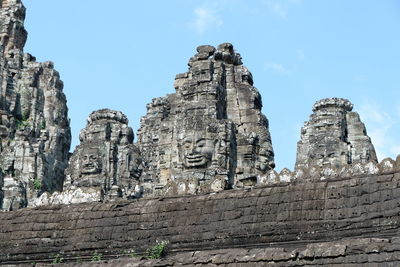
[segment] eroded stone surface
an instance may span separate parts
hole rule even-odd
[[[327,98],[316,102],[313,107],[313,113],[305,124],[301,131],[301,139],[298,143],[297,148],[296,169],[301,167],[308,168],[314,166],[340,168],[349,164],[358,163],[364,164],[370,161],[378,163],[375,150],[367,133],[364,125],[361,121],[358,113],[352,111],[353,106],[348,100],[340,98]]]
[[[37,206],[53,204],[65,204],[114,200],[120,198],[131,199],[141,197],[143,192],[142,183],[140,179],[143,169],[142,160],[139,149],[133,144],[134,136],[132,128],[128,126],[128,118],[121,112],[108,109],[101,109],[91,113],[87,120],[87,126],[80,133],[80,143],[75,149],[69,161],[69,165],[65,172],[66,174],[63,191],[50,194],[43,194],[39,198],[32,202],[31,206]]]
[[[70,159],[68,167],[66,171],[66,179],[64,185],[64,190],[71,192],[66,195],[67,204],[69,202],[70,196],[76,188],[84,192],[94,189],[100,190],[103,194],[98,194],[99,200],[117,198],[117,197],[134,198],[141,197],[140,179],[142,171],[142,162],[139,150],[133,143],[134,135],[132,128],[128,126],[128,119],[122,112],[106,109],[101,109],[90,114],[87,121],[87,125],[80,133],[80,143],[76,148]],[[89,197],[87,201],[93,201],[93,195],[89,193]],[[82,196],[82,202],[86,202]]]
[[[329,242],[324,242],[313,244],[300,244],[295,247],[281,247],[272,245],[272,247],[246,248],[234,248],[216,249],[204,251],[194,251],[182,252],[172,255],[168,255],[164,258],[156,260],[150,260],[140,255],[133,257],[126,255],[122,255],[116,259],[107,260],[103,260],[99,262],[90,262],[88,258],[83,262],[70,261],[70,262],[56,265],[61,267],[72,266],[83,267],[106,266],[119,267],[154,266],[245,266],[249,267],[268,266],[280,266],[284,267],[293,266],[397,266],[400,264],[399,256],[400,252],[398,244],[398,238],[348,238],[348,239]],[[34,266],[41,267],[55,266],[48,263],[39,263]],[[18,265],[10,265],[9,267],[16,266]]]
[[[57,254],[74,262],[80,257],[90,260],[95,250],[108,258],[124,254],[126,250],[134,250],[141,255],[158,241],[167,240],[170,254],[191,251],[203,260],[212,260],[213,256],[206,257],[207,251],[229,248],[232,254],[235,247],[268,249],[265,255],[259,254],[267,260],[290,260],[294,249],[302,247],[296,260],[306,260],[336,257],[337,264],[347,263],[342,257],[346,238],[392,238],[386,250],[381,250],[379,242],[363,241],[346,249],[346,255],[353,255],[362,252],[376,255],[382,251],[388,252],[399,249],[400,216],[399,198],[400,194],[399,181],[399,173],[379,175],[366,175],[358,177],[340,177],[326,180],[285,182],[257,187],[248,190],[242,189],[225,190],[214,194],[130,200],[123,200],[107,203],[92,203],[68,205],[55,205],[24,209],[0,214],[0,262],[16,263],[29,259],[29,262],[46,260],[50,262]],[[241,262],[254,261],[253,255],[258,254],[254,251],[238,255]],[[321,244],[337,240],[336,244]],[[380,262],[389,262],[383,258]],[[291,252],[282,254],[284,250]]]
[[[161,192],[177,192],[193,194],[210,191],[218,191],[228,188],[256,185],[258,176],[274,168],[273,153],[267,119],[261,112],[262,103],[260,94],[253,85],[253,77],[246,67],[242,66],[241,55],[235,52],[232,45],[228,43],[224,43],[215,48],[209,45],[199,46],[196,54],[189,61],[189,68],[188,72],[176,75],[174,86],[177,93],[154,99],[147,107],[147,115],[142,118],[138,136],[138,144],[142,152],[145,165],[144,177],[145,187],[150,194]]]
[[[30,201],[42,193],[48,191],[61,190],[64,177],[64,171],[67,165],[71,137],[66,104],[66,98],[63,92],[63,84],[52,62],[37,63],[32,55],[22,53],[27,36],[27,33],[24,28],[25,9],[20,0],[1,0],[0,5],[0,133],[1,138],[0,151],[0,209],[11,210],[27,206]]]

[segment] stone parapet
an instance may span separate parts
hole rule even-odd
[[[186,251],[199,251],[216,249],[281,247],[290,248],[300,243],[304,244],[335,241],[339,242],[347,238],[365,238],[398,237],[400,226],[400,172],[392,172],[380,175],[369,175],[350,178],[340,177],[325,180],[286,182],[246,189],[228,190],[213,194],[193,196],[147,199],[106,203],[43,206],[38,208],[14,211],[0,214],[0,239],[0,261],[10,263],[47,260],[60,253],[66,260],[81,257],[88,257],[96,251],[106,256],[123,255],[124,251],[132,249],[141,254],[158,240],[169,240],[169,250],[171,254]]]

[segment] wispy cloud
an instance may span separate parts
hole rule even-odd
[[[289,75],[294,73],[298,70],[300,65],[305,61],[306,57],[304,51],[300,49],[294,50],[295,54],[296,55],[292,57],[289,63],[285,64],[280,63],[272,61],[267,61],[264,65],[264,69],[271,71],[278,74],[285,75]]]
[[[379,160],[387,157],[391,157],[395,159],[400,152],[400,140],[397,138],[398,134],[397,134],[400,123],[400,114],[390,114],[381,106],[375,103],[365,103],[360,107],[359,112],[361,119],[365,124],[368,134],[371,138],[372,142],[374,146]]]
[[[394,119],[385,111],[383,111],[381,107],[377,104],[370,103],[366,103],[361,106],[360,110],[360,114],[362,114],[368,121],[369,122],[373,124],[382,124],[389,125],[393,124]]]
[[[195,17],[193,21],[189,24],[190,28],[194,29],[197,34],[202,35],[207,31],[213,29],[219,28],[223,23],[222,19],[215,8],[213,8],[205,6],[201,6],[194,9],[194,13]]]
[[[289,74],[290,72],[288,68],[283,65],[279,63],[271,62],[266,62],[265,64],[265,68],[268,70],[270,70],[276,73],[283,74]]]
[[[274,14],[280,18],[283,19],[287,19],[289,11],[289,9],[296,5],[297,5],[301,4],[302,0],[264,0],[263,2],[268,9],[269,10]]]
[[[397,116],[400,118],[400,105],[399,103],[396,107]]]
[[[287,10],[286,8],[281,1],[272,0],[268,0],[264,2],[270,11],[271,11],[278,16],[284,19],[288,18],[287,17]]]
[[[299,49],[297,49],[296,52],[297,60],[300,61],[304,61],[306,57],[305,58],[305,54],[303,50]]]

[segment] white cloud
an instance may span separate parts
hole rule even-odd
[[[287,19],[288,15],[289,9],[295,5],[299,5],[303,1],[299,0],[264,0],[263,2],[270,11],[282,19]]]
[[[267,70],[271,70],[276,73],[283,74],[288,74],[291,72],[283,65],[278,63],[272,62],[267,62],[266,64],[265,62],[265,67]]]
[[[359,112],[361,119],[365,124],[367,131],[368,135],[370,136],[378,157],[378,160],[388,157],[395,159],[400,152],[400,141],[397,137],[398,128],[400,124],[400,116],[395,116],[391,115],[386,111],[380,105],[373,103],[365,103],[360,107]]]
[[[368,120],[368,122],[377,125],[375,124],[389,125],[393,124],[393,119],[387,112],[382,110],[382,109],[379,105],[370,103],[366,103],[361,106],[360,110],[360,114],[362,114],[365,120]]]
[[[194,20],[190,23],[190,27],[195,30],[198,34],[202,35],[207,31],[211,29],[215,29],[219,27],[223,24],[223,22],[220,16],[218,15],[217,10],[209,7],[201,6],[203,7],[199,7],[195,8],[194,12],[195,16]]]
[[[293,53],[293,57],[291,58],[291,62],[286,62],[287,64],[286,65],[279,63],[271,61],[267,61],[264,65],[264,69],[276,73],[284,75],[289,75],[297,72],[306,58],[304,51],[300,49],[296,49],[296,50],[290,52]]]

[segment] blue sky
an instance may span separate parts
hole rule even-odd
[[[352,101],[355,111],[359,112],[378,153],[379,160],[389,156],[396,157],[400,151],[400,0],[333,0],[329,1],[311,0],[228,0],[197,1],[193,0],[144,1],[124,0],[111,1],[101,0],[25,0],[27,15],[25,26],[29,33],[25,51],[35,55],[39,61],[53,61],[65,84],[64,91],[67,97],[73,137],[73,147],[78,144],[78,133],[86,124],[86,117],[94,110],[104,108],[120,110],[127,115],[135,132],[139,127],[140,118],[146,113],[146,105],[153,98],[174,92],[173,83],[175,75],[186,71],[188,59],[195,54],[196,46],[204,44],[217,45],[224,42],[231,42],[242,56],[245,64],[253,74],[255,84],[263,98],[263,113],[268,117],[278,171],[285,167],[293,169],[296,152],[296,144],[300,137],[300,129],[311,113],[311,108],[315,101],[327,97],[343,97]]]

